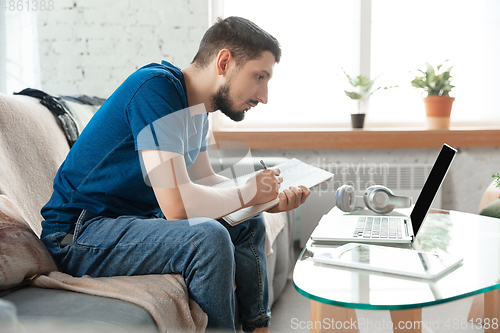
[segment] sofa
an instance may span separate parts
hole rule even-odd
[[[147,280],[149,285],[145,287],[136,280],[122,280],[129,277],[114,277],[104,281],[87,277],[86,284],[93,286],[105,283],[125,283],[141,292],[135,292],[135,299],[119,297],[112,293],[90,293],[86,290],[64,282],[79,278],[64,277],[39,239],[42,218],[39,211],[52,195],[52,183],[58,168],[70,149],[66,128],[59,117],[48,109],[37,97],[0,94],[0,327],[6,330],[10,327],[14,332],[23,327],[36,327],[36,331],[77,331],[83,327],[92,327],[92,331],[121,332],[147,332],[170,331],[155,311],[160,310],[167,321],[184,319],[184,314],[203,326],[202,314],[194,313],[195,303],[188,299],[181,306],[170,299],[167,303],[162,300],[154,306],[141,300],[142,291],[147,292],[143,298],[156,298],[155,291],[159,284],[171,284],[173,293],[182,298],[188,297],[183,280],[177,276],[154,277],[161,280]],[[294,212],[278,214],[268,214],[265,219],[268,230],[268,255],[267,262],[270,291],[270,306],[277,299],[284,288],[294,262],[293,244]],[[80,105],[75,100],[70,111],[70,118],[87,118],[74,113],[82,109],[89,110],[88,105]],[[251,158],[244,161],[259,168],[258,158]],[[284,160],[266,158],[266,163],[271,166]],[[200,331],[200,326],[191,326],[185,331]],[[127,288],[117,284],[120,292]],[[57,281],[56,287],[46,281]],[[81,132],[83,127],[80,123],[78,128]]]

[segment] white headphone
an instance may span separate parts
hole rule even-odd
[[[335,194],[336,206],[341,210],[345,212],[352,212],[355,207],[364,207],[364,206],[378,214],[386,214],[390,212],[395,208],[409,208],[412,204],[412,197],[398,196],[394,195],[390,189],[384,186],[376,185],[371,186],[365,190],[362,197],[356,197],[354,188],[349,185],[343,185],[338,188]]]

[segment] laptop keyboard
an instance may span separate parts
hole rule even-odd
[[[357,222],[354,237],[370,238],[389,239],[402,239],[402,223],[401,218],[393,217],[360,217]]]

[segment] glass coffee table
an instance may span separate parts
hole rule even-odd
[[[466,322],[440,322],[441,327],[458,331],[466,325],[477,327],[482,326],[485,332],[500,332],[500,219],[491,218],[457,211],[431,210],[416,238],[422,251],[455,255],[463,258],[462,264],[443,276],[435,280],[424,279],[336,266],[314,262],[311,258],[315,255],[325,252],[346,243],[320,243],[309,240],[299,257],[293,272],[293,280],[296,290],[304,296],[311,299],[311,332],[341,331],[358,332],[361,324],[356,315],[356,309],[373,310],[390,310],[392,323],[384,323],[388,327],[393,327],[395,331],[422,332],[422,308],[474,296],[474,300],[469,317]],[[328,214],[344,214],[335,208]],[[397,247],[412,248],[412,245],[397,245]],[[399,213],[408,214],[409,210],[400,209]]]

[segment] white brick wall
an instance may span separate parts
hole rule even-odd
[[[41,79],[42,89],[52,94],[86,94],[107,98],[125,78],[138,68],[152,62],[168,61],[182,68],[189,64],[197,50],[200,41],[208,26],[208,0],[171,0],[167,1],[155,0],[142,1],[120,0],[54,0],[54,11],[39,12],[38,21],[40,52]]]

